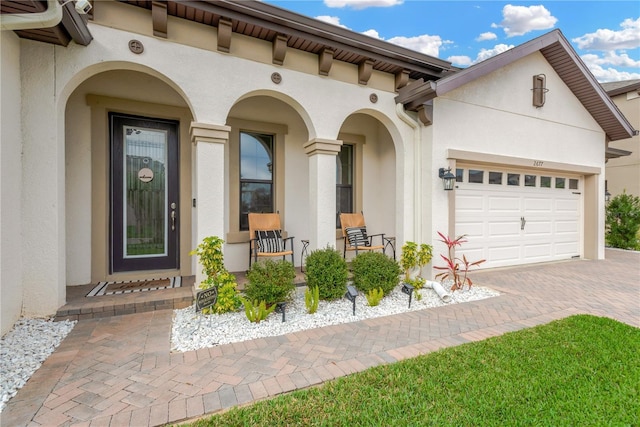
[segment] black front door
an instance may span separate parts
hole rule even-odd
[[[111,146],[110,175],[110,272],[167,269],[179,268],[179,235],[178,130],[179,122],[113,113],[109,113]]]

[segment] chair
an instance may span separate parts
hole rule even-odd
[[[381,234],[367,235],[365,220],[363,213],[340,213],[340,218],[342,233],[344,241],[343,257],[346,258],[347,251],[355,251],[356,257],[359,251],[370,251],[381,250],[385,254],[385,235]],[[381,245],[373,245],[373,237],[380,237],[381,241]]]
[[[248,216],[250,239],[249,267],[251,267],[252,259],[257,262],[258,257],[275,257],[282,256],[283,261],[287,255],[291,255],[291,262],[294,263],[293,241],[294,237],[283,238],[281,228],[280,217],[278,213],[249,213]],[[287,241],[290,241],[290,249],[287,249]]]

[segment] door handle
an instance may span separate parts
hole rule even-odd
[[[171,221],[171,230],[174,231],[175,231],[175,227],[176,211],[175,212],[176,207],[176,203],[174,202],[172,202],[170,206],[172,210],[171,211],[170,215]]]
[[[525,217],[521,217],[521,230],[524,230],[526,222],[526,221]]]

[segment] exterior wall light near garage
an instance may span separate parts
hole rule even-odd
[[[451,168],[446,169],[444,168],[440,168],[439,171],[439,175],[438,175],[443,181],[444,190],[449,191],[453,190],[456,181],[456,177],[451,172]]]
[[[609,202],[611,198],[611,194],[606,188],[605,190],[605,202]]]
[[[549,91],[546,87],[546,74],[533,75],[533,86],[532,90],[533,96],[533,105],[538,108],[542,107],[545,103],[545,94]]]

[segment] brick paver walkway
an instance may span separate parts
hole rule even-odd
[[[84,426],[135,426],[160,425],[199,416],[316,384],[378,365],[405,359],[446,347],[483,339],[579,313],[607,316],[640,328],[640,253],[607,250],[607,259],[600,261],[576,260],[517,268],[501,269],[479,272],[474,275],[475,282],[502,292],[501,296],[484,300],[316,329],[282,336],[255,340],[183,353],[170,353],[171,310],[167,310],[80,321],[60,346],[10,402],[1,415],[1,426],[73,425]]]

